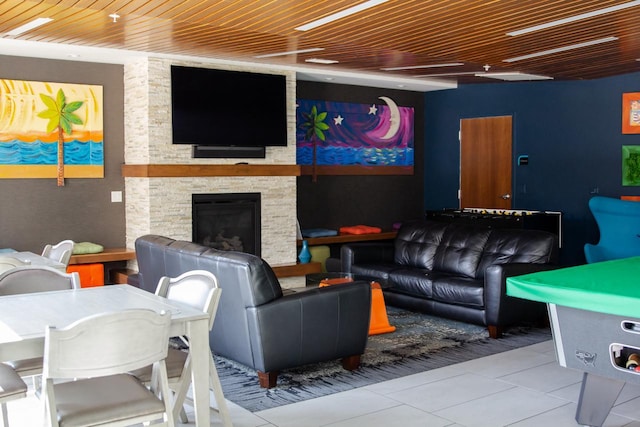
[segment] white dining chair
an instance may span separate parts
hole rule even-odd
[[[165,360],[167,356],[171,318],[169,313],[157,313],[151,310],[134,309],[89,316],[63,328],[47,327],[45,334],[43,385],[45,416],[51,427],[80,426],[124,426],[142,424],[157,426],[174,426],[170,399]],[[149,365],[153,366],[154,385],[150,389],[128,372]]]
[[[80,289],[80,278],[77,272],[69,273],[65,273],[51,267],[31,265],[27,266],[16,267],[0,274],[0,296],[41,292],[74,289]],[[43,362],[43,357],[37,357],[33,358],[4,362],[22,377],[38,376],[42,374]],[[39,391],[40,383],[39,379],[35,377],[34,382],[35,388]]]
[[[29,263],[10,256],[0,256],[0,273],[19,267],[27,265],[31,265]]]
[[[175,278],[163,277],[159,280],[156,290],[156,294],[188,305],[203,311],[209,315],[209,328],[212,329],[222,289],[218,285],[215,275],[208,271],[202,270],[192,270]],[[167,367],[170,388],[174,391],[174,420],[180,418],[183,423],[188,422],[183,406],[184,402],[188,400],[187,393],[191,384],[191,358],[190,353],[173,348],[168,348]],[[209,361],[210,379],[209,377],[210,388],[213,392],[218,408],[211,408],[217,412],[225,427],[233,426],[212,354],[210,354]],[[142,381],[147,382],[152,380],[150,367],[132,372]],[[188,340],[182,340],[188,347]]]
[[[2,427],[9,427],[7,404],[10,401],[26,397],[28,386],[22,379],[10,366],[0,363],[0,406],[2,414]]]
[[[53,291],[57,290],[80,289],[80,278],[78,272],[66,273],[52,267],[40,265],[23,265],[0,273],[0,296],[39,292]]]
[[[61,263],[68,267],[70,259],[72,255],[75,243],[71,240],[64,240],[54,245],[48,244],[43,248],[42,256]]]

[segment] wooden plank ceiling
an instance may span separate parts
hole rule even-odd
[[[473,76],[489,65],[489,72],[518,72],[552,77],[557,80],[590,79],[640,71],[640,6],[626,0],[391,0],[366,10],[308,31],[298,31],[296,27],[358,4],[364,0],[130,0],[52,0],[38,1],[0,0],[0,36],[17,40],[58,43],[159,53],[188,55],[310,67],[305,60],[313,58],[330,59],[339,63],[312,67],[365,72],[421,79],[444,79],[460,83],[497,81]],[[634,6],[517,36],[508,36],[507,32],[628,3]],[[511,62],[504,60],[543,51],[556,50],[570,45],[584,44],[608,37],[616,37],[612,41]],[[54,18],[51,22],[12,38],[5,33],[38,17]],[[313,52],[263,58],[258,56],[305,49],[322,49]],[[109,15],[115,13],[120,16],[115,23]]]

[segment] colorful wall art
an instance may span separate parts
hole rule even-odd
[[[64,178],[104,178],[103,105],[103,86],[0,79],[0,178],[58,178],[58,185],[64,185]]]
[[[622,134],[636,134],[640,133],[640,93],[623,93],[622,116]]]
[[[379,103],[369,104],[360,104],[298,99],[297,104],[296,140],[297,144],[297,164],[302,165],[335,166],[405,167],[412,171],[414,163],[414,108],[398,106],[392,99],[382,96]]]
[[[622,186],[640,186],[640,145],[622,145]]]

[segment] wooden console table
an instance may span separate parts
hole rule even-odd
[[[396,231],[391,231],[389,232],[367,234],[342,234],[334,236],[311,238],[305,238],[309,246],[320,245],[340,244],[344,243],[369,241],[384,240],[392,240],[396,237],[397,233]],[[297,241],[299,247],[302,243],[302,239]]]
[[[304,276],[308,274],[317,273],[321,273],[321,263],[317,262],[311,262],[302,264],[300,263],[295,264],[277,265],[271,266],[277,278],[293,277],[300,276]]]
[[[102,252],[98,253],[75,255],[71,256],[69,264],[78,264],[101,263],[119,261],[135,260],[135,251],[124,248],[111,248],[109,249],[104,249]]]
[[[99,253],[89,254],[73,255],[70,260],[70,264],[108,263],[109,262],[135,260],[135,251],[124,248],[111,248]],[[278,278],[301,276],[308,274],[321,272],[321,264],[317,261],[304,264],[298,263],[271,266]],[[135,273],[134,271],[126,269],[115,269],[110,273],[115,283],[126,283],[127,275]]]
[[[91,264],[98,263],[103,264],[113,262],[133,260],[136,258],[135,251],[124,248],[108,248],[99,253],[72,255],[69,263],[70,265],[85,264]],[[127,276],[136,272],[125,268],[115,268],[113,269],[105,268],[104,277],[110,279],[112,283],[121,284],[127,283]]]

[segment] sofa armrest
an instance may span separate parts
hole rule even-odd
[[[360,243],[343,244],[341,247],[341,255],[342,271],[349,273],[352,265],[365,263],[369,264],[374,263],[394,263],[394,253],[395,247],[393,242],[362,242]]]
[[[371,286],[368,282],[357,281],[355,282],[314,289],[287,295],[264,305],[247,309],[255,369],[263,372],[276,371],[291,367],[350,356],[364,353],[368,336],[371,301]]]
[[[487,325],[505,325],[523,319],[536,320],[545,315],[546,307],[544,304],[532,301],[507,296],[506,291],[506,278],[514,276],[559,268],[558,266],[549,264],[521,263],[507,263],[505,264],[495,264],[488,267],[485,272],[484,294]]]

